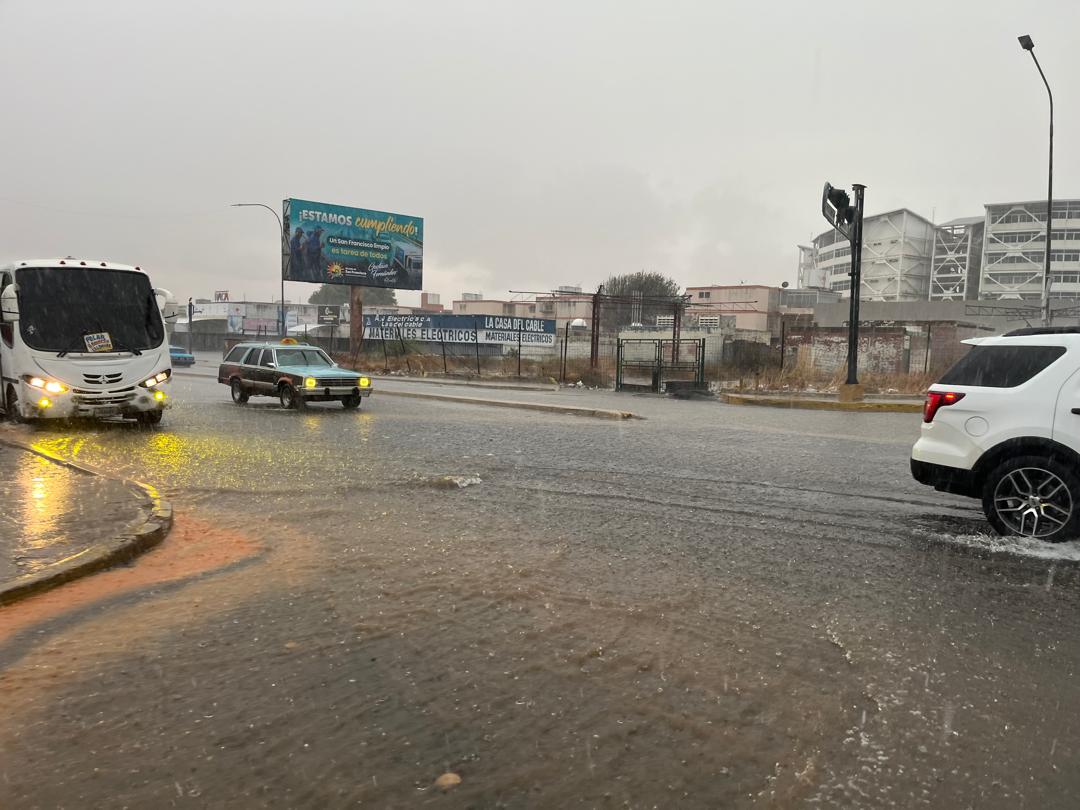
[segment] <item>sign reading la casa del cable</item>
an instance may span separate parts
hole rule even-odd
[[[471,343],[553,347],[555,343],[555,320],[479,315],[364,315],[364,339],[399,340],[422,342]]]

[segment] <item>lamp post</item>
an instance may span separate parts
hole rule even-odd
[[[267,205],[259,203],[237,203],[230,207],[261,207],[271,212],[279,224],[280,246],[283,256],[285,251],[285,235],[282,221],[276,210]],[[281,296],[279,310],[279,315],[280,335],[283,337],[287,335],[286,326],[285,301],[284,292],[284,274],[282,274],[281,281]]]
[[[1049,101],[1049,140],[1048,163],[1048,182],[1045,243],[1044,256],[1044,271],[1042,303],[1044,325],[1049,326],[1052,321],[1052,315],[1049,296],[1051,285],[1050,267],[1052,224],[1053,178],[1053,98],[1051,89],[1039,62],[1034,52],[1034,43],[1030,35],[1024,35],[1017,38],[1023,49],[1029,52],[1037,68],[1047,90]]]

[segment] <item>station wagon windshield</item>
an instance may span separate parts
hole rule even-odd
[[[138,272],[70,267],[19,268],[16,275],[20,313],[19,326],[23,340],[31,349],[59,352],[86,352],[83,335],[96,332],[108,332],[116,351],[147,350],[160,345],[164,337],[164,328],[148,276]]]
[[[277,351],[278,366],[331,366],[332,362],[327,355],[317,349],[288,349]]]

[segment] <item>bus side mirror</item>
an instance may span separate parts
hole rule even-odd
[[[180,312],[175,296],[169,291],[163,288],[155,288],[153,292],[164,321],[171,322],[177,320]]]
[[[16,286],[12,283],[0,293],[0,314],[4,323],[14,323],[19,321],[19,311]]]

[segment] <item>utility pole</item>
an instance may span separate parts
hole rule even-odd
[[[599,344],[599,339],[600,335],[599,330],[600,325],[599,322],[601,307],[601,303],[600,299],[603,292],[603,284],[599,285],[596,293],[592,297],[592,318],[591,351],[590,364],[591,368],[596,368],[598,364]]]

